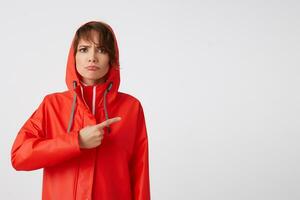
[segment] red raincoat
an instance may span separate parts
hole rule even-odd
[[[25,123],[18,133],[11,150],[11,161],[14,169],[28,171],[43,168],[43,183],[42,200],[49,200],[121,200],[150,200],[150,193],[148,155],[148,141],[143,110],[140,102],[132,96],[118,91],[120,80],[120,70],[111,66],[106,83],[90,86],[84,86],[80,81],[75,68],[74,49],[71,45],[68,58],[66,76],[67,91],[47,95],[37,109]],[[94,125],[106,120],[106,119],[121,116],[121,121],[115,123],[104,129],[105,133],[101,145],[92,149],[80,149],[78,139],[79,131],[87,125]],[[115,38],[116,58],[115,67],[119,67],[119,58],[117,42]],[[107,25],[111,31],[113,30]]]

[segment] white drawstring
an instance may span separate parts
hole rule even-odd
[[[93,86],[93,97],[92,108],[92,112],[94,116],[95,114],[95,109],[96,95],[96,86]]]

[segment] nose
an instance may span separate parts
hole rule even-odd
[[[90,53],[88,61],[91,62],[95,63],[95,62],[99,61],[97,59],[95,50],[92,50],[94,51],[90,51],[92,52]]]
[[[89,62],[96,62],[96,59],[95,58],[91,58],[90,57]]]

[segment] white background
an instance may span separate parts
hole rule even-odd
[[[83,1],[44,2],[40,1],[2,1],[0,7],[0,57],[1,126],[0,187],[1,199],[41,199],[42,170],[27,172],[18,172],[13,169],[10,162],[10,150],[16,134],[26,120],[37,107],[46,94],[66,90],[65,73],[68,50],[75,31],[82,24],[91,20],[103,20],[112,26],[119,41],[121,70],[121,91],[134,95],[142,102],[146,118],[149,139],[151,188],[151,195],[153,200],[180,200],[184,199],[223,200],[300,200],[300,148],[299,144],[300,120],[299,60],[300,46],[300,1],[266,1],[258,0],[236,1],[231,0],[199,1],[195,0],[173,1]]]

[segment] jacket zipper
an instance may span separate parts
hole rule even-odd
[[[78,182],[79,168],[79,164],[80,164],[78,160],[77,170],[76,171],[74,185],[74,190],[73,188],[74,192],[74,200],[78,199],[77,198],[77,188]]]

